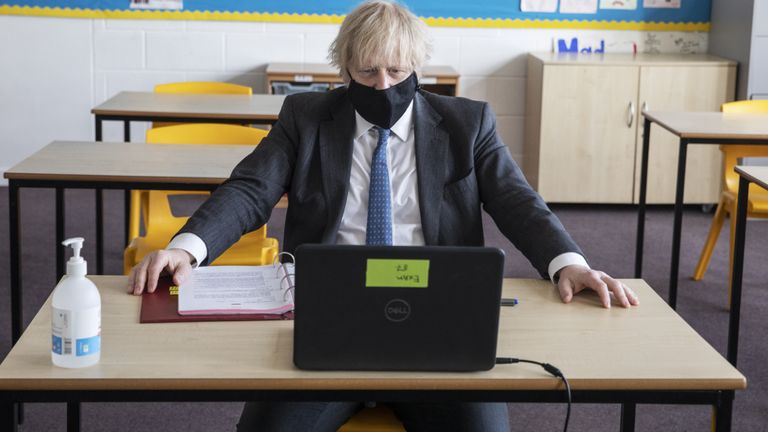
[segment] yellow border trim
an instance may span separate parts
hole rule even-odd
[[[199,11],[116,10],[79,9],[1,5],[0,15],[20,15],[77,18],[179,20],[261,21],[291,23],[313,23],[336,24],[341,23],[344,17],[339,15],[239,12]],[[428,17],[423,19],[429,26],[454,27],[519,28],[545,28],[625,30],[666,31],[710,31],[710,22],[671,23],[655,22],[615,21],[547,20],[529,19],[456,18]]]

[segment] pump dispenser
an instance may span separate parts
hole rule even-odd
[[[84,239],[80,237],[67,239],[61,243],[65,246],[71,246],[74,252],[72,257],[67,262],[66,273],[54,290],[52,298],[52,360],[55,365],[70,368],[76,368],[90,366],[98,362],[100,358],[101,337],[101,301],[97,287],[86,277],[87,271],[87,263],[80,255]]]

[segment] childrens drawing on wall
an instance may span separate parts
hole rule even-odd
[[[672,8],[679,9],[681,6],[681,0],[644,0],[643,6],[646,8]]]
[[[600,9],[612,9],[631,10],[635,10],[637,7],[637,0],[601,0],[599,5]]]

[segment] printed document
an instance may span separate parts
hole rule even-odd
[[[179,287],[178,310],[179,314],[207,314],[268,313],[280,314],[293,310],[293,281],[294,265],[288,263],[262,266],[218,266],[200,267],[194,270],[189,280]]]

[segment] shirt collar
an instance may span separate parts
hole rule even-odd
[[[403,141],[407,141],[413,124],[413,102],[412,100],[407,109],[394,125],[390,129],[395,135]],[[367,133],[370,129],[376,126],[366,120],[355,110],[356,121],[355,140],[359,139],[363,135]]]

